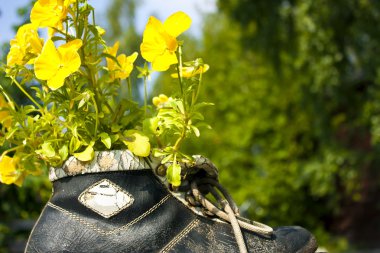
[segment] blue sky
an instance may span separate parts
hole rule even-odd
[[[171,14],[177,11],[182,10],[192,17],[193,23],[190,32],[195,35],[199,36],[202,29],[202,16],[215,11],[216,7],[215,0],[139,0],[140,6],[137,13],[137,18],[136,22],[138,31],[142,31],[149,16],[153,14],[159,19],[163,20]],[[6,42],[14,37],[14,32],[12,29],[12,25],[17,24],[18,20],[17,13],[18,8],[26,5],[31,0],[0,0],[0,8],[1,12],[0,21],[0,42]],[[89,0],[89,3],[95,7],[97,18],[100,24],[105,23],[106,12],[108,5],[111,1],[109,0]]]

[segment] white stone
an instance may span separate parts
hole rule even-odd
[[[120,212],[124,209],[133,204],[134,200],[133,196],[118,186],[107,179],[103,179],[86,189],[78,198],[81,203],[95,212],[106,218],[112,217]]]

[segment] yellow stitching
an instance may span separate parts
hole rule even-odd
[[[168,194],[159,202],[147,211],[138,217],[127,224],[121,227],[111,231],[113,232],[111,233],[115,233],[117,232],[125,229],[125,228],[133,225],[141,220],[151,213],[161,205],[168,199],[172,196],[169,194]]]
[[[182,230],[180,234],[179,234],[168,243],[160,252],[161,253],[165,253],[167,252],[173,247],[186,235],[195,227],[199,224],[199,220],[198,219],[194,219],[184,230]]]
[[[152,207],[147,211],[141,215],[130,222],[123,226],[122,227],[107,231],[99,228],[79,217],[79,216],[72,213],[58,206],[57,206],[50,202],[47,205],[60,211],[71,217],[72,219],[77,221],[87,226],[97,232],[103,235],[109,235],[114,234],[120,231],[124,230],[133,225],[144,218],[155,210],[167,200],[172,196],[168,194],[155,205]]]
[[[53,208],[57,210],[62,212],[70,217],[74,220],[78,221],[78,222],[83,224],[89,227],[99,233],[105,235],[108,233],[96,227],[92,224],[80,218],[76,215],[60,207],[55,205],[50,202],[46,205],[48,205]]]

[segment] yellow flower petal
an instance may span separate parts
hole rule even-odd
[[[76,0],[64,0],[64,6],[67,7],[71,4],[75,3],[78,1]]]
[[[143,34],[143,41],[140,47],[142,57],[149,62],[151,62],[153,70],[160,71],[166,71],[172,64],[176,64],[178,61],[175,53],[178,47],[178,42],[176,39],[177,36],[189,28],[191,24],[191,18],[182,12],[177,12],[172,15],[163,23],[154,17],[150,17]]]
[[[138,56],[138,54],[139,53],[135,52],[133,54],[127,57],[128,62],[134,63]]]
[[[10,66],[19,65],[23,65],[24,63],[23,59],[25,54],[22,48],[18,45],[13,45],[15,46],[11,46],[10,50],[7,56],[7,65]]]
[[[29,23],[22,26],[18,30],[15,38],[11,40],[10,44],[11,46],[10,51],[7,56],[7,65],[11,67],[15,65],[23,65],[27,63],[33,63],[33,59],[41,52],[43,44],[43,40],[39,38],[37,27],[34,25]]]
[[[136,53],[135,51],[132,55],[127,57],[125,54],[122,54],[117,57],[117,59],[121,67],[117,66],[116,67],[114,78],[126,79],[129,76],[133,69],[133,64],[136,59],[138,55],[137,51]]]
[[[3,156],[1,160],[0,161],[0,182],[7,184],[11,184],[14,183],[18,185],[22,185],[22,181],[20,181],[20,176],[21,174],[17,171],[17,167],[18,159],[16,158],[12,158],[8,156]]]
[[[59,47],[57,51],[60,53],[61,67],[59,70],[60,74],[64,76],[64,78],[65,78],[71,74],[78,70],[81,65],[81,61],[80,56],[77,51],[82,46],[82,42],[80,39],[76,39],[63,45]]]
[[[154,97],[152,100],[153,104],[157,107],[159,107],[166,103],[169,99],[166,95],[162,94],[161,93],[158,97]]]
[[[73,40],[65,44],[61,45],[58,49],[58,51],[63,50],[75,50],[75,51],[79,50],[79,49],[83,44],[82,40],[80,39],[77,39]]]
[[[150,62],[154,61],[156,57],[166,50],[167,46],[166,44],[166,40],[162,33],[164,32],[163,26],[161,22],[153,16],[149,18],[149,19],[143,34],[143,42],[140,47],[141,53],[143,58]]]
[[[105,50],[105,52],[113,56],[116,56],[117,52],[118,51],[120,42],[118,41],[116,41],[112,47],[107,47]]]
[[[58,0],[38,0],[34,5],[31,11],[30,18],[31,22],[36,25],[40,27],[54,27],[62,31],[62,20],[66,17],[67,13],[67,8],[64,6],[62,1]]]
[[[104,51],[109,54],[115,57],[116,57],[119,46],[119,41],[116,41],[114,45],[111,47],[107,47]],[[107,57],[106,56],[107,67],[109,71],[114,71],[116,68],[117,64],[114,60]]]
[[[9,108],[9,104],[8,103],[2,95],[0,95],[0,123],[2,123],[6,128],[10,127],[12,122],[8,115],[10,115],[8,110],[6,109]]]
[[[44,46],[42,52],[40,56],[36,58],[35,65],[35,71],[36,77],[42,80],[47,80],[47,84],[52,90],[57,89],[61,87],[64,83],[65,78],[76,71],[80,68],[81,62],[80,57],[77,51],[82,45],[82,40],[77,39],[60,46],[58,49],[55,48],[54,43],[50,40],[47,41]]]
[[[180,11],[171,15],[164,23],[164,28],[168,34],[174,37],[178,36],[185,31],[190,28],[192,21],[190,17],[188,15],[181,11]]]
[[[169,65],[175,64],[178,62],[176,54],[174,52],[166,51],[161,55],[156,57],[155,61],[152,62],[152,69],[156,71],[165,71],[171,66]]]
[[[57,73],[51,78],[47,80],[47,85],[50,89],[55,90],[63,86],[64,85],[64,81],[67,76],[63,71],[57,71]]]
[[[45,44],[40,55],[36,59],[34,65],[35,74],[37,78],[43,80],[47,80],[53,77],[57,72],[60,67],[61,63],[60,56],[58,52],[55,47],[54,43],[50,40],[48,40]]]

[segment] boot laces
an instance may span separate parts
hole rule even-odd
[[[209,216],[215,216],[231,224],[233,229],[234,235],[240,251],[242,253],[248,252],[241,229],[242,228],[247,230],[267,237],[271,237],[273,233],[273,229],[270,227],[264,224],[246,219],[240,216],[238,207],[228,192],[216,179],[210,178],[202,178],[198,179],[194,179],[191,183],[190,181],[191,190],[187,192],[186,199],[192,206],[201,206],[203,209],[205,214]],[[214,198],[213,202],[205,196],[209,194]]]

